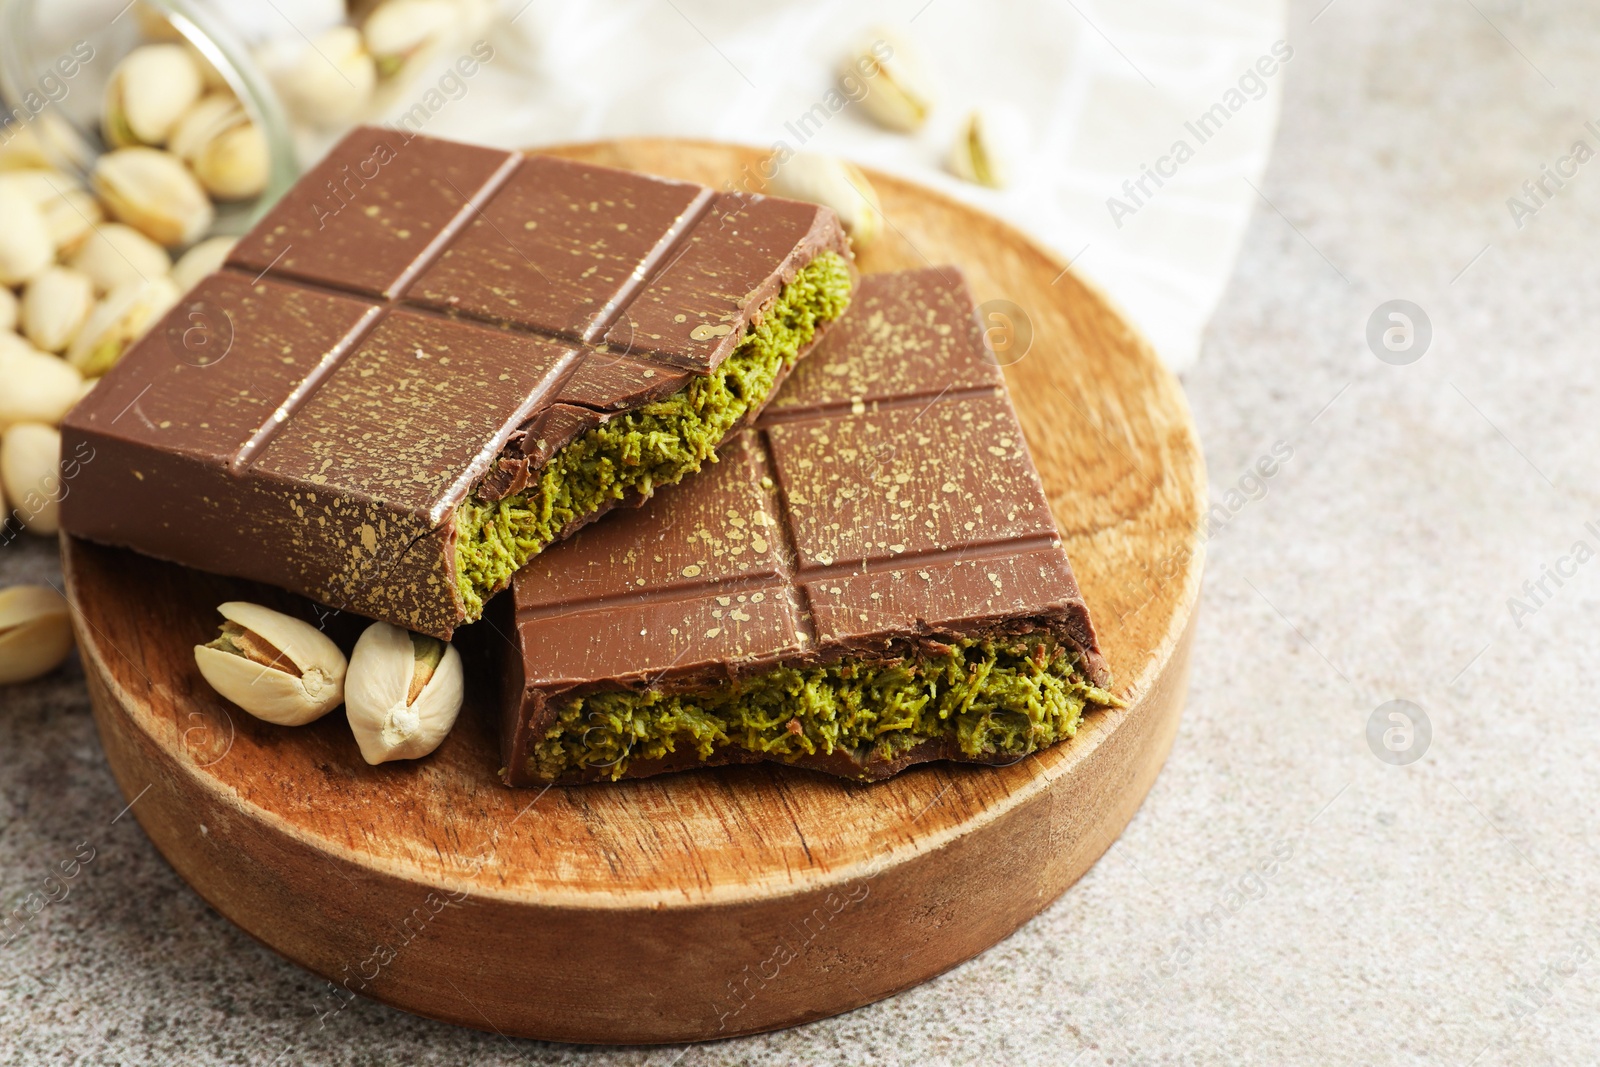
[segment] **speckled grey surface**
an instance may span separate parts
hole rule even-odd
[[[1594,317],[1599,300],[1600,162],[1586,165],[1518,231],[1505,200],[1591,132],[1600,10],[1579,0],[1523,5],[1485,0],[1337,0],[1296,7],[1282,133],[1235,279],[1188,386],[1218,498],[1281,440],[1294,454],[1212,539],[1190,704],[1170,763],[1127,833],[1076,887],[1013,937],[956,971],[885,1003],[789,1032],[687,1049],[587,1050],[512,1041],[424,1021],[360,1000],[319,1029],[315,981],[236,931],[184,887],[127,816],[101,756],[76,671],[0,694],[0,901],[9,909],[84,842],[95,857],[0,955],[0,1062],[8,1064],[611,1064],[700,1067],[722,1064],[1589,1064],[1600,1046],[1600,869],[1593,681],[1600,672],[1600,566],[1560,562],[1578,539],[1600,549],[1600,427]],[[1431,346],[1410,366],[1380,362],[1363,338],[1370,313],[1396,297],[1420,304],[1433,324]],[[1427,753],[1407,767],[1380,762],[1366,740],[1369,716],[1391,698],[1419,704],[1433,726]],[[55,570],[47,544],[0,550],[0,583]],[[1556,565],[1575,574],[1534,603],[1522,586]],[[1536,610],[1513,619],[1510,597]]]

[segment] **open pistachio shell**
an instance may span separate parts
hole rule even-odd
[[[195,177],[174,154],[152,148],[131,147],[118,149],[101,156],[96,163],[93,178],[94,189],[113,216],[137,229],[158,243],[170,247],[188,244],[202,236],[212,223],[214,216],[212,203]]]
[[[842,81],[864,83],[865,93],[858,102],[868,115],[884,127],[903,132],[914,132],[922,126],[932,108],[934,93],[922,59],[910,44],[888,31],[880,28],[863,36],[858,46],[845,56],[839,68]]]
[[[107,142],[114,147],[164,144],[178,122],[200,96],[203,86],[201,74],[185,48],[176,43],[160,43],[141,46],[128,53],[118,64],[107,83],[102,112],[102,131]]]
[[[71,651],[74,642],[68,605],[54,589],[41,585],[22,585],[0,589],[0,685],[9,685],[39,677],[60,665]]]
[[[98,377],[110,370],[133,343],[178,301],[181,294],[170,277],[163,276],[146,281],[132,281],[124,283],[107,295],[92,311],[67,352],[67,360],[85,377]]]
[[[367,49],[375,60],[379,75],[387,77],[396,74],[411,57],[425,53],[451,33],[460,18],[459,5],[451,0],[384,0],[367,16],[362,30]]]
[[[342,652],[326,635],[304,621],[249,602],[228,602],[217,607],[220,614],[253,642],[255,638],[283,655],[283,659],[269,665],[233,650],[224,626],[224,639],[195,647],[196,664],[202,675],[219,694],[259,719],[281,725],[300,725],[311,722],[337,707],[343,701],[347,662]]]

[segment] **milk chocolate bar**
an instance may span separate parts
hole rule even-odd
[[[515,646],[503,656],[503,779],[512,786],[638,777],[702,766],[770,760],[871,781],[927,760],[1009,763],[1074,734],[1084,710],[1113,704],[1110,675],[996,364],[985,350],[970,295],[954,267],[863,278],[855,302],[756,422],[726,446],[717,465],[638,511],[610,520],[532,561],[490,615]]]
[[[64,449],[90,444],[95,455],[61,509],[66,531],[213,572],[272,583],[333,606],[447,639],[528,559],[619,504],[635,504],[698,469],[728,435],[752,418],[816,337],[847,306],[856,277],[842,229],[829,208],[367,127],[353,132],[241,241],[224,268],[204,281],[136,345],[64,423]]]

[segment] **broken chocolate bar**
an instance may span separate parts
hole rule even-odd
[[[849,312],[825,337],[756,424],[728,444],[714,469],[542,555],[516,575],[512,594],[492,604],[491,619],[515,644],[503,657],[503,779],[512,786],[634,777],[718,764],[772,760],[857,779],[880,779],[928,759],[1007,764],[1074,734],[1084,709],[1114,704],[1109,673],[993,357],[985,350],[970,296],[954,267],[866,277]]]
[[[618,504],[635,504],[700,468],[725,438],[753,417],[821,330],[848,305],[856,273],[832,210],[545,157],[521,155],[370,128],[354,131],[241,241],[224,268],[204,281],[131,351],[64,423],[64,448],[89,443],[97,454],[62,507],[62,526],[71,533],[214,572],[276,584],[332,606],[447,639],[531,557]]]

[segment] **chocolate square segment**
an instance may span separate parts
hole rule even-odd
[[[457,504],[487,469],[511,433],[549,392],[559,371],[578,355],[571,346],[488,327],[400,310],[386,317],[314,392],[291,420],[273,439],[254,466],[258,477],[316,486],[337,485],[343,495],[383,502],[387,508],[424,517],[430,525],[439,522],[438,510]]]
[[[1110,676],[997,367],[983,344],[971,297],[954,267],[864,277],[855,302],[753,428],[731,443],[716,471],[664,492],[652,504],[543,554],[517,575],[501,629],[514,628],[517,646],[503,661],[505,780],[512,785],[639,776],[692,767],[771,758],[855,778],[882,778],[929,758],[1006,762],[964,750],[949,736],[899,748],[778,750],[770,733],[741,745],[749,717],[720,734],[697,698],[762,696],[740,711],[776,717],[759,729],[808,735],[798,718],[781,723],[793,708],[834,707],[820,690],[924,656],[941,657],[961,642],[1005,644],[1013,671],[1069,670],[1078,684],[1107,685]],[[676,732],[662,752],[584,763],[568,746],[585,750],[583,714],[661,714]],[[615,694],[644,694],[638,712],[615,712]],[[798,672],[833,667],[843,673],[803,682]],[[636,716],[627,736],[638,738],[648,724]],[[901,720],[912,713],[898,703],[886,715]]]
[[[991,396],[957,396],[855,414],[848,413],[772,425],[768,436],[791,515],[801,570],[961,549],[1056,534],[1008,399],[991,392]]]
[[[141,345],[136,345],[94,391],[95,403],[79,405],[73,421],[96,436],[226,466],[234,462],[253,440],[273,425],[299,388],[372,319],[377,310],[359,299],[223,271],[201,281]]]
[[[722,193],[682,244],[605,335],[611,346],[636,354],[640,353],[702,373],[715,369],[737,346],[751,309],[769,302],[810,257],[802,250],[817,247],[832,219],[819,214],[812,204],[741,193]],[[784,262],[778,273],[770,269],[775,259]]]
[[[775,387],[846,305],[857,279],[843,231],[831,210],[814,204],[720,196],[706,186],[447,142],[388,129],[364,128],[351,132],[241,240],[227,262],[141,339],[62,423],[64,455],[93,455],[62,506],[62,527],[70,533],[220,573],[282,586],[332,606],[444,638],[475,618],[524,561],[621,504],[638,505],[660,487],[694,475],[731,434],[752,421]],[[740,384],[764,373],[759,395],[747,396],[707,372],[754,330],[797,274],[822,256],[800,327],[748,355]],[[599,338],[648,295],[653,323],[668,302],[683,321],[647,345],[612,347]],[[666,403],[610,434],[590,434],[609,421],[671,397],[700,381],[699,404]],[[705,344],[685,339],[701,321],[717,324]]]
[[[581,551],[553,550],[528,566],[520,575],[513,594],[518,606],[530,612],[562,615],[568,608],[605,600],[637,605],[668,590],[734,582],[746,584],[777,578],[785,564],[780,554],[782,542],[775,500],[760,486],[762,456],[756,435],[741,435],[729,444],[717,463],[696,478],[696,492],[663,492],[657,505],[632,511],[584,532]]]
[[[810,412],[889,400],[904,404],[918,398],[996,389],[996,363],[987,356],[978,320],[972,311],[959,277],[949,268],[898,272],[875,277],[871,286],[863,286],[847,315],[833,328],[828,344],[829,359],[803,362],[767,409],[769,418],[783,418],[786,413]]]
[[[228,263],[254,274],[267,271],[376,297],[395,294],[428,250],[462,214],[465,207],[518,160],[514,154],[401,133],[394,130],[366,127],[351,133],[295,185],[233,251]]]
[[[536,155],[527,159],[472,219],[465,231],[409,289],[407,301],[497,321],[515,323],[582,341],[595,341],[624,302],[709,204],[713,194],[702,186],[641,175],[619,176],[612,170]]]

